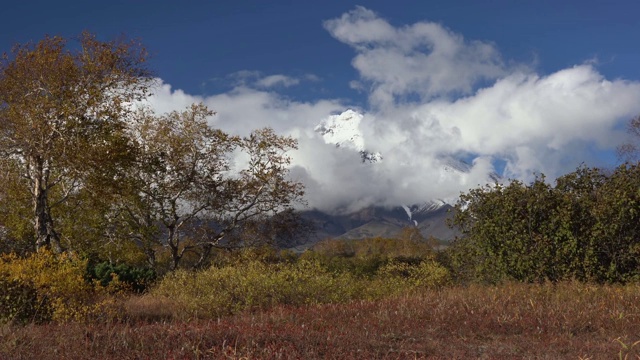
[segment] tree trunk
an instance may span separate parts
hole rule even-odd
[[[43,248],[50,248],[54,253],[62,253],[62,248],[60,244],[59,237],[55,230],[48,202],[48,184],[49,170],[45,168],[43,159],[36,158],[34,162],[34,168],[32,176],[34,188],[33,188],[34,218],[34,228],[36,239],[36,249],[39,250]]]
[[[147,258],[147,262],[150,267],[155,270],[157,265],[155,252],[151,247],[147,247],[146,245],[142,245],[145,246],[144,250],[145,255],[146,253]]]
[[[171,224],[168,228],[169,233],[167,243],[169,246],[171,251],[172,261],[170,268],[171,272],[177,269],[181,259],[181,255],[179,251],[179,241],[177,231],[175,227],[175,224]]]
[[[199,259],[193,266],[194,269],[199,269],[203,268],[210,256],[213,245],[207,244],[205,244],[202,248]]]

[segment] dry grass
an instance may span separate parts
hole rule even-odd
[[[330,359],[410,359],[417,358],[468,359],[475,358],[498,359],[597,359],[636,358],[640,353],[640,345],[633,345],[640,337],[640,286],[599,286],[574,283],[537,285],[508,284],[495,287],[481,286],[444,288],[414,295],[376,301],[358,301],[345,304],[316,305],[301,307],[282,306],[266,311],[245,313],[217,320],[167,321],[152,322],[153,304],[148,300],[136,300],[128,303],[129,310],[138,309],[138,320],[125,323],[93,324],[71,323],[59,325],[28,325],[24,327],[5,327],[1,329],[0,358],[5,359]],[[159,307],[165,311],[166,303]]]

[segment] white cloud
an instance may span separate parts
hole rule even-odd
[[[241,70],[227,76],[227,79],[233,87],[251,87],[264,89],[280,87],[289,87],[298,85],[303,81],[317,82],[321,80],[319,77],[313,74],[305,74],[299,77],[294,77],[281,74],[264,75],[263,72],[251,70]]]
[[[235,134],[247,135],[251,130],[264,127],[270,127],[282,134],[297,134],[301,132],[313,132],[313,128],[319,120],[344,108],[343,104],[336,100],[318,100],[314,102],[300,102],[288,99],[274,92],[243,86],[237,87],[228,92],[205,97],[187,95],[181,90],[173,90],[169,84],[161,84],[156,90],[150,101],[153,106],[163,112],[181,109],[193,102],[202,102],[216,112],[215,116],[211,118],[211,125]]]
[[[492,86],[480,90],[474,95],[451,102],[433,102],[416,106],[416,116],[441,124],[440,128],[425,125],[430,122],[423,122],[419,130],[422,137],[436,133],[437,148],[447,147],[452,150],[505,158],[518,177],[534,171],[542,171],[554,176],[572,169],[566,167],[558,168],[555,163],[563,159],[574,158],[566,164],[572,167],[586,159],[586,146],[582,151],[577,151],[581,144],[613,149],[621,141],[621,134],[615,130],[618,125],[640,111],[640,83],[618,80],[609,82],[588,64],[562,70],[545,77],[531,74],[514,73],[499,80]]]
[[[303,77],[304,80],[312,82],[319,82],[323,80],[318,76],[314,74],[305,74]]]
[[[504,75],[506,71],[499,53],[492,44],[478,41],[469,41],[438,24],[429,22],[421,22],[408,26],[395,28],[371,11],[362,7],[358,7],[339,18],[325,21],[324,25],[333,37],[354,48],[357,54],[352,63],[359,72],[363,81],[369,82],[374,87],[370,97],[373,106],[382,107],[411,95],[417,96],[423,101],[440,96],[452,94],[469,94],[476,83],[483,80],[492,80]]]
[[[389,205],[410,204],[437,198],[454,199],[459,193],[487,182],[496,159],[506,163],[505,176],[529,180],[534,172],[544,172],[551,178],[573,170],[599,149],[614,149],[622,140],[621,124],[640,112],[640,81],[606,80],[590,62],[547,74],[538,74],[526,66],[506,66],[497,48],[491,43],[469,40],[436,23],[425,22],[395,27],[369,10],[359,7],[341,16],[325,22],[324,26],[334,38],[352,47],[356,53],[352,63],[360,77],[344,81],[353,88],[368,93],[370,104],[358,126],[368,150],[381,152],[385,160],[376,164],[363,164],[357,152],[327,144],[313,129],[323,119],[347,109],[351,105],[335,99],[320,99],[313,102],[301,102],[279,95],[274,89],[320,80],[314,74],[295,77],[277,74],[265,76],[258,72],[242,71],[231,76],[234,87],[231,91],[206,97],[192,96],[163,83],[156,91],[151,103],[161,111],[180,109],[193,102],[202,101],[218,113],[210,124],[232,133],[246,135],[252,129],[270,125],[279,133],[295,136],[301,148],[293,153],[292,176],[306,183],[309,205],[323,209],[353,209],[375,203]],[[472,159],[469,172],[465,174],[443,170],[450,159],[461,156]]]
[[[424,22],[395,27],[368,9],[358,7],[337,18],[325,21],[324,26],[336,39],[352,47],[356,54],[352,64],[360,75],[360,79],[352,81],[351,86],[370,90],[370,112],[363,123],[366,142],[378,144],[372,151],[381,151],[387,160],[390,154],[398,154],[405,158],[414,157],[415,161],[406,160],[420,177],[433,170],[423,158],[440,158],[462,154],[502,160],[507,163],[506,176],[530,179],[534,172],[544,172],[553,177],[572,170],[580,163],[588,160],[593,148],[612,149],[621,141],[620,125],[640,111],[640,85],[639,81],[607,80],[598,72],[589,58],[582,64],[547,75],[538,75],[526,65],[506,66],[497,48],[491,43],[465,40],[462,36],[436,23]]]
[[[278,86],[288,87],[299,84],[300,80],[283,75],[272,75],[259,79],[256,83],[257,87],[268,88]]]

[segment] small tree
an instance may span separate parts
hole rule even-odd
[[[87,32],[80,36],[78,49],[68,50],[66,39],[48,36],[36,44],[17,45],[10,54],[4,54],[0,63],[0,154],[2,171],[15,171],[22,180],[18,184],[29,191],[31,203],[31,216],[36,248],[50,247],[57,252],[62,251],[54,210],[93,184],[94,190],[117,182],[122,169],[122,162],[129,158],[128,141],[124,133],[125,121],[130,115],[130,102],[146,97],[151,74],[145,67],[146,51],[136,43],[120,41],[102,42]]]
[[[303,184],[288,177],[290,158],[286,153],[297,148],[297,141],[291,137],[279,136],[270,128],[254,130],[248,137],[240,138],[239,149],[248,159],[247,164],[239,166],[234,174],[230,174],[228,186],[222,199],[223,204],[209,213],[209,218],[220,226],[209,228],[211,231],[200,244],[203,250],[200,262],[206,259],[211,249],[218,246],[231,247],[245,243],[252,239],[229,237],[233,231],[247,225],[255,229],[256,223],[261,226],[258,232],[252,232],[257,241],[274,241],[274,238],[261,238],[260,233],[275,236],[279,229],[284,230],[288,226],[306,226],[296,214],[290,211],[295,204],[303,204],[304,189]],[[272,226],[268,229],[263,227]]]
[[[214,114],[204,105],[196,104],[184,111],[158,116],[147,109],[141,109],[130,131],[139,155],[136,167],[128,176],[129,196],[122,199],[118,217],[127,223],[126,227],[137,243],[142,246],[151,265],[156,266],[157,252],[166,248],[170,254],[170,269],[176,269],[186,253],[194,252],[198,254],[197,266],[204,264],[214,247],[232,247],[240,241],[247,245],[246,236],[239,240],[239,233],[265,234],[264,223],[259,221],[291,208],[303,196],[302,185],[287,178],[289,159],[285,152],[296,147],[294,139],[278,136],[270,129],[256,130],[247,138],[234,137],[208,126],[207,119]],[[247,159],[246,166],[240,169],[233,166],[230,155],[244,153]]]

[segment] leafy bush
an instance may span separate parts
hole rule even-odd
[[[450,275],[448,270],[436,262],[431,260],[423,261],[418,264],[412,264],[405,262],[392,260],[378,270],[376,281],[383,288],[388,287],[387,293],[412,291],[425,289],[438,288],[450,283]]]
[[[348,273],[359,278],[373,278],[378,271],[378,269],[388,263],[389,259],[380,255],[364,256],[333,256],[324,254],[314,251],[307,251],[301,255],[301,259],[319,263],[330,272],[335,273]]]
[[[267,309],[279,305],[291,305],[296,306],[312,304],[342,303],[354,300],[371,300],[404,293],[439,287],[449,283],[449,271],[432,260],[427,260],[414,264],[397,260],[389,260],[377,270],[374,277],[355,276],[349,271],[337,272],[331,270],[319,261],[304,259],[294,262],[271,263],[257,260],[245,261],[196,272],[181,270],[167,275],[150,292],[144,303],[153,304],[164,303],[175,307],[175,315],[182,318],[201,317],[208,318],[238,313],[247,310]],[[171,309],[160,309],[156,307],[154,311],[161,317],[166,315]],[[144,317],[154,317],[147,312]],[[141,312],[138,308],[133,312]]]
[[[177,271],[168,275],[151,291],[151,295],[171,299],[183,310],[183,316],[192,317],[216,317],[248,310],[268,308],[279,304],[294,305],[341,302],[361,296],[364,290],[358,282],[348,274],[332,274],[316,262],[302,260],[294,264],[287,263],[271,264],[255,261],[221,267],[213,267],[199,272]]]
[[[371,279],[379,275],[379,270],[391,262],[399,262],[404,263],[408,266],[417,265],[426,260],[431,260],[435,258],[433,247],[435,243],[432,239],[428,240],[423,237],[417,228],[407,227],[398,234],[398,238],[371,238],[356,240],[348,240],[330,239],[319,242],[309,251],[302,253],[301,258],[319,262],[331,272],[348,272],[357,277],[365,277]]]
[[[432,258],[434,255],[434,247],[437,243],[435,239],[425,239],[421,234],[418,228],[412,227],[406,227],[394,238],[385,238],[379,237],[360,239],[328,239],[315,244],[312,249],[314,252],[331,257],[365,257],[378,256],[386,258]]]
[[[85,281],[86,261],[72,254],[56,255],[48,251],[43,250],[24,258],[13,255],[5,255],[0,258],[0,283],[8,296],[19,302],[18,306],[3,307],[0,318],[23,320],[29,320],[35,315],[37,320],[50,320],[59,321],[80,320],[92,315],[102,314],[113,301],[100,296],[103,289]]]
[[[581,167],[577,171],[558,178],[555,187],[546,182],[543,175],[529,185],[515,180],[506,185],[498,184],[475,189],[461,196],[452,225],[457,226],[463,235],[449,250],[449,262],[457,276],[469,280],[495,283],[504,280],[532,282],[575,279],[583,281],[612,282],[628,282],[640,276],[640,210],[640,165],[625,164],[610,172],[594,168]]]
[[[48,302],[46,298],[39,299],[37,291],[35,287],[32,283],[2,277],[0,280],[0,292],[3,296],[0,296],[0,323],[12,322],[15,323],[21,323],[34,322],[39,323],[50,319],[51,315],[51,310]]]

